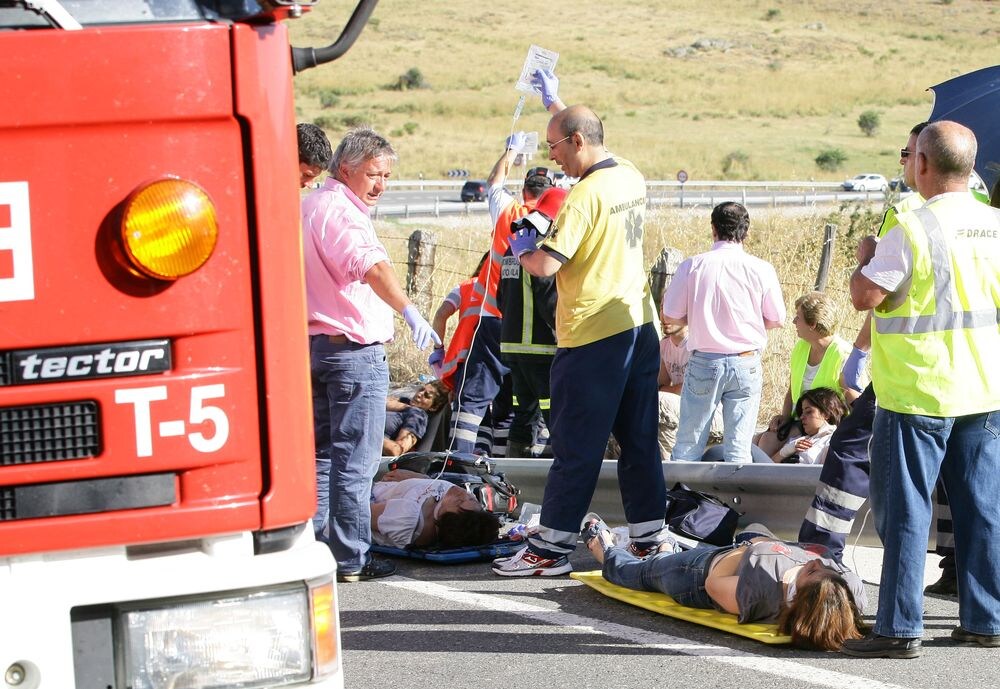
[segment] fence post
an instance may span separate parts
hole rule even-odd
[[[824,239],[821,252],[820,263],[814,289],[817,291],[824,291],[826,287],[829,272],[831,265],[837,230],[837,225],[829,223],[825,225]]]
[[[661,250],[650,271],[649,279],[650,289],[658,311],[660,307],[663,293],[676,271],[683,258],[682,252],[677,248],[667,247]]]
[[[433,278],[436,244],[436,237],[434,233],[426,230],[416,230],[409,236],[408,245],[407,276],[406,287],[407,293],[411,300],[422,314],[429,315],[432,307]]]

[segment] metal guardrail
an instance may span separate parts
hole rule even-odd
[[[748,207],[757,206],[772,207],[785,206],[804,206],[840,203],[846,201],[854,201],[864,203],[884,203],[887,197],[881,192],[840,192],[818,191],[793,194],[775,189],[769,195],[747,196],[748,188],[741,188],[737,194],[733,190],[717,189],[706,195],[703,191],[696,196],[649,196],[648,203],[649,207],[710,208],[723,201],[737,201]],[[488,204],[484,202],[457,202],[436,200],[432,202],[399,204],[381,203],[373,211],[373,218],[394,216],[411,217],[439,217],[443,215],[461,215],[484,214],[488,212]]]
[[[713,494],[744,515],[740,520],[741,525],[757,522],[765,523],[778,537],[795,541],[804,517],[811,503],[822,467],[818,465],[783,465],[692,462],[664,462],[663,471],[668,488],[679,482],[693,489]],[[546,480],[551,461],[535,459],[495,459],[497,470],[503,472],[521,491],[520,501],[541,504]],[[590,508],[612,524],[626,523],[618,485],[617,460],[604,460]],[[871,518],[864,519],[868,503],[858,513],[853,532],[848,540],[849,545],[881,546]]]
[[[696,462],[663,462],[663,473],[668,488],[679,482],[693,489],[713,494],[741,513],[740,526],[755,522],[765,523],[779,538],[796,540],[804,517],[810,506],[822,467],[818,465],[743,464]],[[520,502],[541,504],[551,459],[493,459],[496,470],[505,474],[510,481],[520,489]],[[590,507],[612,525],[626,523],[618,483],[617,460],[604,460]],[[848,545],[881,546],[871,518],[865,519],[867,503],[858,513],[853,532],[848,540]],[[384,460],[380,472],[385,470],[388,460]]]
[[[752,181],[706,180],[688,181],[683,184],[675,180],[646,180],[647,188],[672,188],[676,189],[687,188],[741,188],[766,190],[773,189],[842,189],[840,182],[809,181]],[[460,190],[467,179],[452,179],[450,180],[389,180],[386,185],[390,189],[414,189],[418,190],[435,189],[451,189]],[[505,186],[517,188],[521,188],[521,183],[515,180],[509,180]]]

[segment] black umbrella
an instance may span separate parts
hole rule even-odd
[[[974,168],[986,185],[988,193],[992,191],[1000,174],[1000,64],[968,73],[931,87],[935,97],[929,121],[950,120],[963,124],[974,132],[978,142],[978,153]]]

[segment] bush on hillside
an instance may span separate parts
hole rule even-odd
[[[396,82],[389,85],[388,89],[400,91],[430,88],[419,68],[413,67],[398,77]]]
[[[340,103],[340,95],[335,89],[325,88],[318,91],[320,106],[325,109],[335,107]]]
[[[815,159],[815,163],[821,170],[833,172],[838,170],[841,166],[847,160],[847,156],[844,151],[838,148],[830,148],[822,151]]]
[[[725,177],[735,176],[738,177],[746,177],[749,172],[749,163],[750,159],[748,154],[741,150],[736,150],[729,153],[723,158],[722,165],[722,172]]]
[[[859,127],[866,136],[871,137],[875,136],[879,129],[881,124],[881,118],[879,113],[873,110],[869,110],[862,113],[859,117],[857,123]]]

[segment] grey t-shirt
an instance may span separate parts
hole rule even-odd
[[[829,551],[824,546],[816,544],[800,544],[777,541],[768,541],[751,544],[743,555],[737,570],[738,579],[736,597],[740,613],[738,622],[775,621],[787,596],[783,593],[782,577],[790,569],[818,558],[823,565],[841,573],[853,594],[859,609],[863,610],[867,601],[862,580],[840,563],[829,557]],[[791,582],[788,589],[787,600],[791,600],[795,593],[795,583]]]

